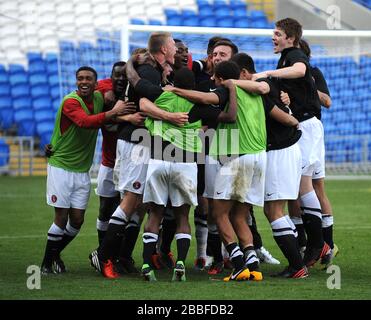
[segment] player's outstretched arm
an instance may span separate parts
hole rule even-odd
[[[242,89],[250,93],[260,94],[260,95],[264,94],[268,94],[270,92],[270,88],[268,84],[266,82],[262,81],[263,82],[258,82],[250,80],[232,80],[234,84],[238,86]]]
[[[186,99],[195,103],[209,105],[207,104],[212,104],[216,105],[219,104],[219,98],[217,94],[212,92],[202,92],[200,91],[183,89],[167,85],[162,89],[165,91],[169,91],[174,93]]]
[[[279,78],[290,79],[301,78],[305,76],[306,69],[306,65],[302,62],[298,62],[292,65],[292,66],[274,70],[270,70],[259,73],[254,74],[253,76],[253,80],[257,80],[255,79],[270,77],[268,76]]]
[[[283,111],[279,108],[276,106],[274,106],[271,111],[269,115],[274,119],[284,125],[289,126],[298,126],[299,123],[297,119],[291,115]]]
[[[178,126],[183,126],[188,120],[188,114],[184,112],[178,112],[174,113],[166,111],[158,107],[152,102],[149,99],[145,98],[141,98],[139,103],[141,111],[146,113],[149,116],[154,119],[160,120],[167,121],[174,124]]]
[[[113,120],[117,117],[123,115],[130,114],[136,111],[136,107],[134,103],[132,102],[125,101],[121,100],[118,100],[112,109],[106,112],[105,113],[105,119],[106,121]]]

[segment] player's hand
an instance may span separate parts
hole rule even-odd
[[[281,101],[286,105],[289,106],[291,101],[290,102],[290,98],[289,95],[285,92],[281,91],[280,94]]]
[[[173,92],[174,91],[174,87],[170,85],[167,85],[161,89],[165,90],[163,91]]]
[[[167,121],[172,123],[176,125],[181,127],[184,126],[185,123],[188,122],[189,116],[188,118],[188,113],[182,112],[177,112],[173,113],[170,113],[168,117]]]
[[[112,110],[113,111],[115,116],[125,115],[126,114],[130,114],[136,112],[136,105],[132,102],[120,100],[118,100]]]
[[[144,113],[140,112],[137,112],[132,114],[128,117],[128,121],[134,125],[137,126],[144,126],[144,122],[146,118],[146,115]]]
[[[53,155],[52,146],[51,144],[47,144],[44,146],[44,150],[45,156],[49,158],[49,157]]]

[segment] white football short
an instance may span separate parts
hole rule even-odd
[[[171,162],[153,159],[150,159],[147,173],[146,182],[143,199],[143,203],[153,202],[157,204],[166,206],[169,199],[173,208],[186,204],[197,206],[197,167],[196,163]]]
[[[313,179],[317,179],[325,177],[325,158],[324,135],[324,131],[323,126],[320,120],[315,117],[312,118],[299,123],[299,128],[302,132],[302,135],[298,142],[301,150],[302,158],[302,175],[307,176],[312,176]]]
[[[107,197],[115,197],[120,194],[119,193],[119,192],[115,190],[115,185],[113,181],[113,168],[105,166],[101,163],[99,170],[97,180],[97,189],[96,187],[95,192],[98,196]]]
[[[85,210],[89,201],[91,182],[89,173],[81,173],[68,171],[61,168],[55,167],[48,164],[47,169],[47,188],[46,192],[47,204],[54,207],[63,208],[72,208]]]
[[[254,154],[246,154],[228,162],[221,167],[216,176],[215,182],[214,199],[235,200],[242,203],[248,203],[253,205],[262,206],[264,205],[264,191],[266,162],[266,152],[264,151]]]
[[[118,139],[117,143],[115,167],[114,168],[114,175],[113,179],[115,184],[115,189],[122,193],[129,191],[138,194],[143,194],[144,187],[149,158],[150,159],[149,148],[139,144],[135,144],[124,140]]]
[[[283,149],[267,151],[267,159],[265,183],[265,194],[264,199],[265,201],[284,200],[294,200],[298,198],[302,170],[301,167],[302,162],[300,149],[298,142],[293,145]]]

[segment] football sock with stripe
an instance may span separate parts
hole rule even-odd
[[[294,224],[298,234],[298,239],[297,237],[299,247],[305,247],[307,243],[306,234],[305,235],[305,230],[302,218],[292,216],[290,218],[293,223]]]
[[[62,239],[64,232],[64,230],[58,226],[54,223],[53,223],[49,229],[48,232],[47,241],[43,260],[42,264],[50,267],[53,259],[58,252],[59,248],[60,242]]]
[[[228,252],[230,257],[230,261],[231,261],[235,270],[240,270],[244,268],[244,263],[243,254],[240,248],[237,244],[236,242],[226,245],[225,247]]]
[[[259,260],[254,249],[254,246],[251,245],[244,248],[242,249],[243,253],[245,264],[249,269],[251,271],[258,271],[259,269]]]
[[[129,220],[127,216],[120,206],[118,206],[110,219],[107,231],[102,243],[98,249],[98,255],[101,260],[105,261],[111,258],[117,253],[117,249],[120,245],[123,236],[125,231],[125,227]]]
[[[333,215],[323,214],[322,217],[322,231],[324,240],[330,247],[332,249],[334,248],[333,233]]]
[[[60,240],[59,249],[59,253],[76,237],[80,230],[80,228],[76,228],[72,226],[71,225],[69,220],[64,231],[64,234],[61,241]]]
[[[130,218],[130,220],[125,229],[125,231],[123,239],[121,243],[121,249],[120,247],[119,257],[130,258],[134,249],[140,230],[140,219],[137,213],[134,213]]]
[[[316,195],[314,189],[312,191],[300,197],[301,207],[303,213],[302,218],[304,223],[304,227],[307,235],[307,247],[318,248],[322,248],[324,243],[323,239],[322,230],[322,218],[321,207],[318,199]]]
[[[101,244],[104,237],[108,228],[108,225],[110,218],[117,207],[120,203],[120,196],[112,197],[104,197],[100,196],[100,200],[99,213],[97,220],[96,228],[97,228],[99,246]]]
[[[147,264],[153,266],[151,262],[151,257],[153,253],[156,249],[156,245],[158,240],[158,234],[148,232],[144,232],[142,237],[143,241],[143,264]]]
[[[175,235],[176,242],[177,244],[177,261],[185,261],[190,247],[191,237],[191,235],[190,234],[182,233],[178,233],[176,234]]]
[[[284,255],[288,261],[290,266],[295,269],[298,270],[302,268],[304,264],[298,247],[296,235],[296,230],[291,227],[287,217],[285,216],[275,220],[271,223],[272,233],[273,231],[273,236],[277,244]]]

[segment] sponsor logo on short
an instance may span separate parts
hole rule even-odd
[[[57,196],[56,195],[52,195],[51,197],[51,201],[54,203],[58,202],[57,201]]]
[[[133,183],[133,188],[137,190],[141,187],[141,183],[138,181],[137,181]]]
[[[275,193],[266,193],[266,196],[269,197],[273,195]]]

